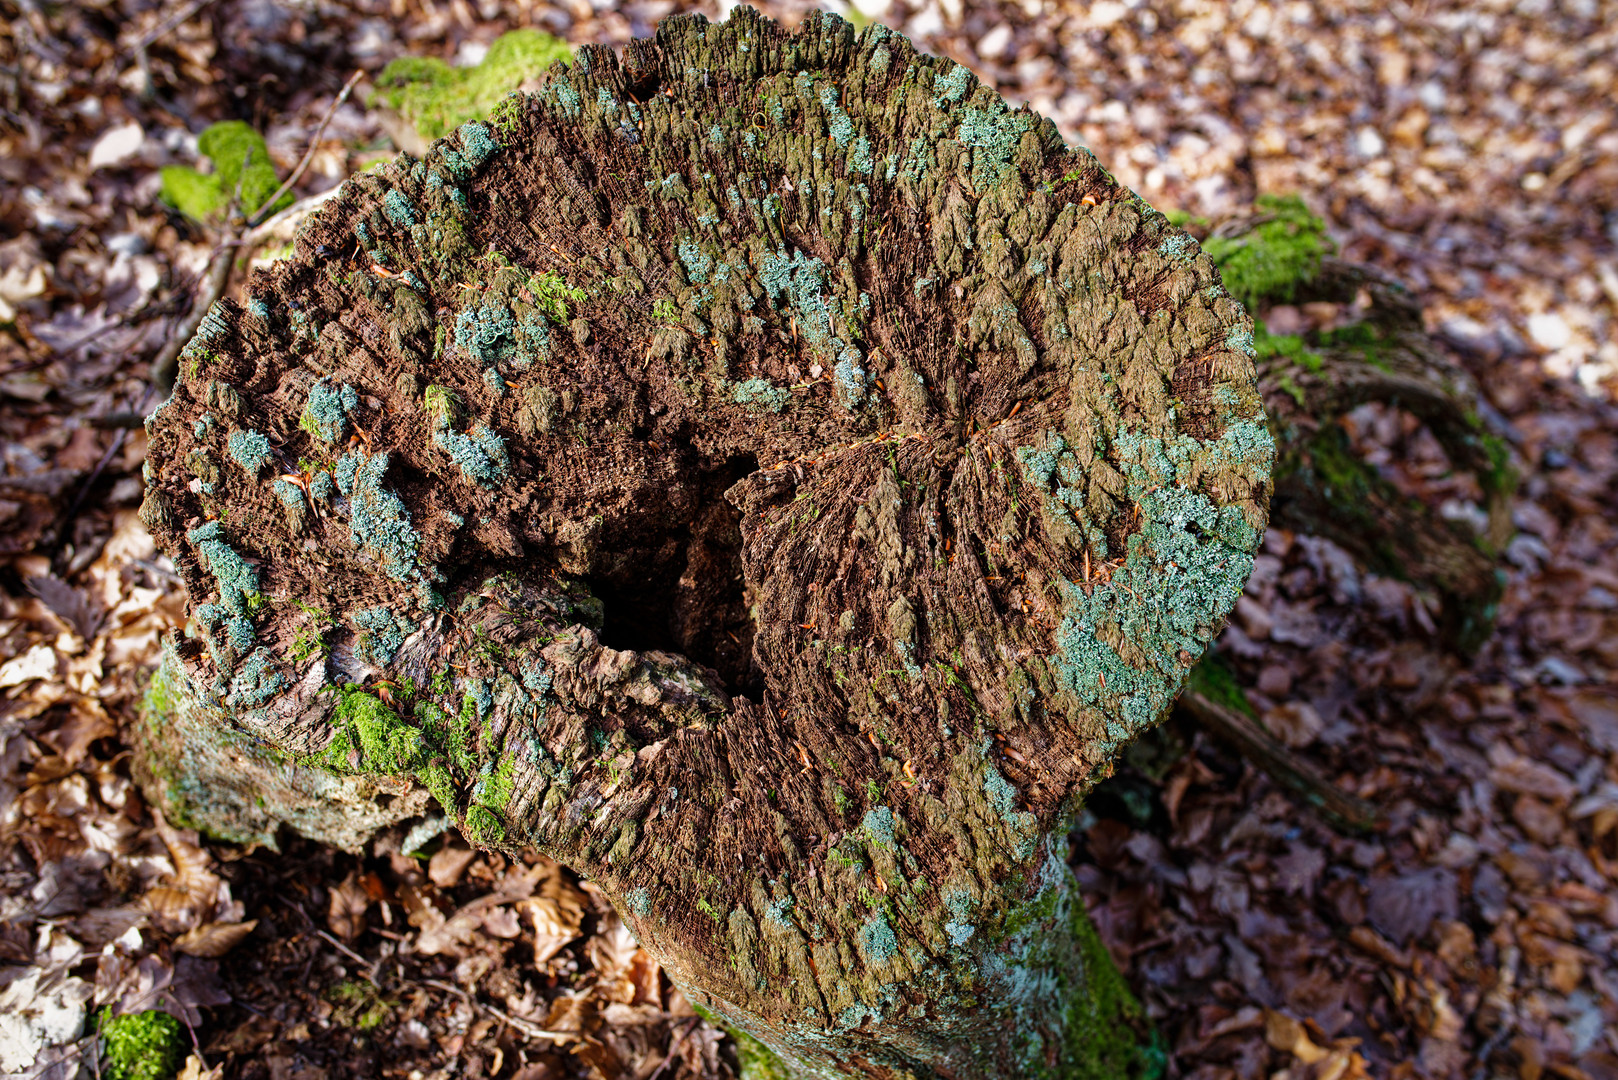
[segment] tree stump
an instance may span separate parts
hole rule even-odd
[[[352,810],[317,808],[323,783],[402,821],[425,790],[476,845],[539,848],[595,881],[692,1002],[757,1039],[803,1076],[1107,1077],[1149,1072],[1142,1017],[1089,925],[1065,860],[1069,816],[1121,746],[1159,719],[1241,592],[1265,523],[1273,449],[1255,380],[1251,323],[1198,246],[1030,111],[1012,109],[961,65],[919,54],[898,34],[814,13],[792,34],[745,7],[721,25],[678,16],[619,56],[599,46],[426,153],[354,179],[302,229],[293,258],[254,278],[245,305],[220,304],[184,353],[176,395],[153,416],[146,520],[176,560],[192,597],[195,635],[176,644],[143,746],[154,788],[205,828],[228,824],[240,800],[212,804],[205,770],[251,759],[288,777],[262,815],[332,839]]]

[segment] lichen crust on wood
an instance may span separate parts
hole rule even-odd
[[[1031,111],[1013,109],[958,64],[922,55],[898,34],[814,13],[792,34],[744,7],[722,24],[679,16],[618,55],[597,46],[414,159],[354,178],[299,233],[296,254],[253,280],[247,305],[221,304],[186,351],[175,396],[149,420],[153,468],[143,513],[191,589],[197,634],[177,647],[198,700],[248,736],[335,774],[410,777],[483,846],[536,845],[596,880],[691,997],[808,1075],[843,1075],[857,1060],[888,1076],[1087,1075],[1068,992],[1086,969],[1070,888],[1059,850],[1065,821],[1123,743],[1159,718],[1240,593],[1266,520],[1272,450],[1254,380],[1251,323],[1196,245]]]

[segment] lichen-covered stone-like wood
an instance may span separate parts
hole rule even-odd
[[[920,55],[900,36],[815,13],[793,34],[743,8],[720,26],[681,16],[618,56],[596,47],[426,154],[354,180],[300,234],[295,257],[254,280],[245,305],[221,304],[185,353],[175,397],[154,416],[146,519],[177,560],[192,595],[196,636],[178,646],[188,694],[242,736],[334,773],[412,777],[480,845],[540,847],[600,883],[638,937],[698,1003],[810,1076],[1114,1076],[1138,1066],[1134,1008],[1088,926],[1064,861],[1066,819],[1121,745],[1159,718],[1241,591],[1265,522],[1272,448],[1254,382],[1251,324],[1198,247],[1031,112],[1013,110],[960,65]]]

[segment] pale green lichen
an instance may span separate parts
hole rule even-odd
[[[891,851],[897,849],[894,832],[895,817],[891,808],[884,806],[876,806],[867,811],[862,821],[862,827],[876,844]]]
[[[487,490],[493,490],[510,469],[510,460],[502,439],[484,424],[477,424],[467,433],[463,434],[442,426],[436,429],[433,436],[434,443],[446,451],[465,476],[474,483]]]
[[[401,191],[395,189],[388,191],[383,200],[383,208],[386,215],[395,225],[405,229],[418,223],[415,210]]]
[[[401,500],[381,484],[389,463],[389,454],[383,453],[366,456],[356,452],[344,455],[337,463],[336,482],[339,489],[349,497],[351,539],[376,561],[387,575],[397,581],[407,581],[419,577],[418,552],[420,539]]]
[[[1190,666],[1238,598],[1251,571],[1258,535],[1238,505],[1217,506],[1206,496],[1181,486],[1198,467],[1238,461],[1260,479],[1267,478],[1274,451],[1267,430],[1254,422],[1230,422],[1222,438],[1208,445],[1184,435],[1169,443],[1124,430],[1115,441],[1119,464],[1143,516],[1140,531],[1129,537],[1124,565],[1112,570],[1110,580],[1085,588],[1059,581],[1064,614],[1056,635],[1058,650],[1052,665],[1062,688],[1076,703],[1102,713],[1107,733],[1101,748],[1110,752],[1158,719]],[[1129,660],[1119,650],[1128,642]]]
[[[221,604],[233,614],[244,617],[249,614],[250,603],[257,598],[259,585],[257,571],[226,542],[223,527],[218,521],[210,521],[189,531],[186,537],[202,554],[219,590]]]
[[[866,921],[861,928],[860,939],[863,954],[867,963],[877,965],[890,963],[898,952],[898,944],[894,933],[885,916],[877,914]]]
[[[1016,845],[1015,851],[1019,859],[1025,859],[1031,856],[1037,848],[1040,839],[1037,818],[1032,813],[1018,808],[1019,795],[1015,787],[992,765],[985,765],[983,790],[990,800],[990,805],[1007,826],[1010,837]]]
[[[311,499],[322,502],[330,502],[335,494],[333,477],[330,471],[322,469],[311,473],[309,492]]]
[[[256,477],[272,458],[271,446],[267,438],[257,431],[248,430],[231,433],[227,441],[227,451],[233,460],[250,476]]]
[[[349,414],[358,408],[358,396],[353,387],[343,384],[333,386],[325,380],[320,380],[311,387],[308,400],[300,416],[299,428],[329,444],[337,444],[346,432]]]
[[[235,673],[230,682],[230,693],[224,702],[234,710],[255,709],[264,704],[288,687],[287,678],[276,666],[279,662],[274,654],[267,649],[261,648],[255,650],[236,667]]]
[[[687,281],[694,285],[706,283],[714,268],[714,259],[700,247],[694,238],[688,236],[681,239],[677,245],[677,254],[685,269]]]
[[[776,386],[765,378],[753,378],[737,385],[732,392],[732,400],[756,411],[766,411],[772,413],[779,413],[791,402],[791,393],[787,389]]]
[[[303,491],[299,486],[284,479],[276,479],[273,485],[273,490],[277,497],[288,510],[296,513],[304,511],[307,507]]]
[[[355,652],[360,658],[384,667],[390,663],[405,640],[407,627],[398,621],[394,613],[384,606],[355,611],[349,619],[361,632],[356,643]]]
[[[945,74],[935,77],[934,88],[939,92],[934,104],[940,108],[961,101],[976,79],[965,65],[956,64]]]

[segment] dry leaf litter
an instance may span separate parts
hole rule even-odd
[[[1618,1076],[1618,510],[1618,105],[1618,6],[1594,0],[1400,3],[1122,2],[863,4],[856,14],[890,24],[1049,115],[1152,203],[1216,219],[1264,193],[1302,193],[1348,256],[1387,268],[1419,292],[1434,330],[1486,387],[1485,418],[1509,442],[1522,477],[1497,636],[1468,663],[1437,643],[1432,597],[1364,572],[1329,542],[1274,532],[1219,651],[1238,669],[1271,732],[1342,787],[1381,806],[1385,824],[1366,836],[1334,831],[1225,748],[1177,720],[1093,798],[1075,835],[1074,860],[1107,943],[1166,1038],[1172,1077],[1349,1080],[1353,1077],[1608,1080]],[[0,1075],[72,1077],[93,1053],[92,1016],[162,1008],[184,1022],[191,1051],[182,1076],[311,1079],[336,1076],[677,1078],[733,1076],[734,1051],[690,1009],[591,886],[538,855],[512,861],[443,838],[430,858],[351,857],[290,839],[280,854],[219,845],[161,820],[133,788],[119,727],[131,724],[161,635],[184,618],[177,579],[136,518],[145,437],[119,420],[151,408],[146,367],[182,319],[219,239],[158,202],[160,167],[196,163],[196,134],[213,121],[242,118],[263,132],[282,176],[296,164],[347,74],[410,53],[474,63],[503,30],[534,25],[577,43],[627,41],[683,7],[672,2],[547,4],[426,0],[0,3],[0,948]],[[1476,486],[1452,473],[1431,435],[1400,411],[1366,406],[1347,420],[1354,445],[1394,483],[1458,521],[1479,519]],[[332,116],[296,193],[309,197],[393,150],[358,94]],[[1339,313],[1313,306],[1262,313],[1277,333],[1328,323]],[[765,5],[789,24],[806,8]]]

